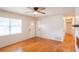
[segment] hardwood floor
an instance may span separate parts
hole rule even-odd
[[[19,42],[15,44],[10,45],[6,47],[0,49],[1,52],[63,52],[64,51],[62,45],[63,45],[62,42],[58,41],[51,40],[37,37],[35,37],[21,42]]]
[[[66,33],[65,33],[64,37],[63,46],[65,52],[72,52],[76,51],[75,48],[75,39],[73,33],[68,33],[70,34]]]

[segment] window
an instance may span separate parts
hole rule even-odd
[[[21,31],[22,24],[22,20],[20,19],[16,19],[10,18],[0,17],[0,36],[8,35],[12,34],[21,33],[22,29]]]
[[[9,33],[9,19],[7,18],[0,17],[0,36],[4,35],[8,35]]]
[[[17,19],[18,20],[14,19],[11,19],[11,34],[20,33],[21,31],[21,20]]]

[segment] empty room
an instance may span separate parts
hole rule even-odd
[[[78,52],[79,50],[79,8],[77,7],[0,7],[0,52]]]

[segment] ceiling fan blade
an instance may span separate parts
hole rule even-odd
[[[38,12],[43,14],[47,14],[45,12],[37,11]]]
[[[26,7],[29,9],[34,10],[34,8],[32,7]]]
[[[39,10],[45,10],[45,8],[43,7],[38,7]]]

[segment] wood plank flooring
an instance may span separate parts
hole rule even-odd
[[[25,40],[21,42],[19,42],[15,44],[10,45],[6,47],[0,49],[1,52],[63,52],[64,51],[62,45],[63,45],[62,42],[53,40],[46,39],[37,37],[32,38],[27,40]]]

